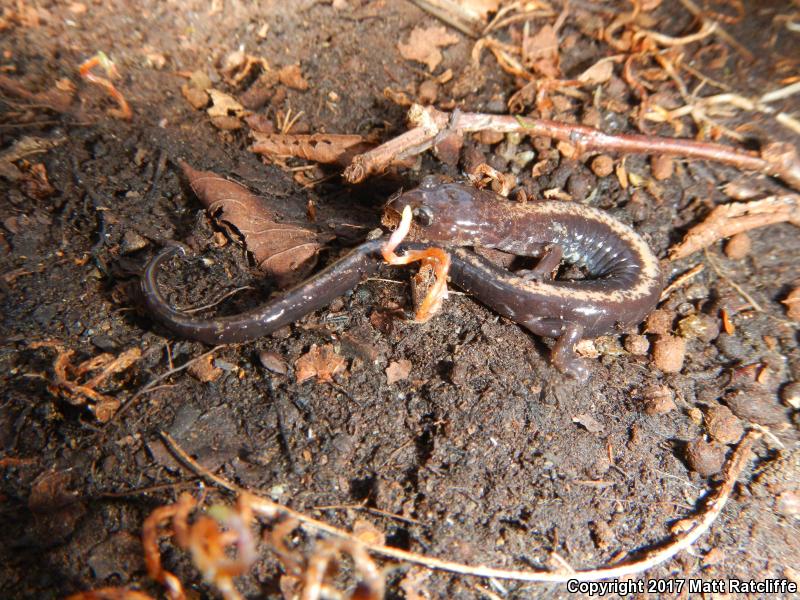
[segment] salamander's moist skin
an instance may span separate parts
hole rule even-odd
[[[558,338],[551,355],[553,364],[562,371],[581,379],[588,375],[586,364],[574,354],[573,345],[584,337],[594,337],[638,325],[657,304],[663,285],[658,260],[638,234],[603,211],[575,203],[558,201],[514,203],[488,190],[479,190],[459,183],[443,183],[428,178],[420,186],[391,201],[387,209],[400,214],[405,206],[410,206],[415,218],[411,234],[415,240],[453,248],[450,281],[497,312],[515,321],[537,335]],[[467,246],[492,248],[520,256],[538,256],[540,261],[533,269],[514,273],[501,268],[465,248]],[[553,276],[563,258],[566,262],[585,268],[589,278],[580,280],[556,280]]]
[[[643,240],[632,229],[599,210],[569,202],[514,203],[491,192],[456,183],[442,183],[426,180],[420,187],[397,197],[387,205],[387,216],[409,206],[416,217],[412,233],[416,241],[403,243],[396,252],[423,251],[434,245],[446,249],[451,256],[450,280],[491,308],[541,336],[557,338],[552,353],[552,362],[559,370],[583,380],[589,375],[585,363],[574,354],[574,344],[584,337],[593,337],[639,324],[656,305],[663,286],[658,261]],[[387,238],[365,242],[311,278],[262,305],[237,315],[205,319],[174,309],[158,290],[157,275],[162,264],[181,249],[167,248],[153,258],[146,267],[141,283],[143,302],[154,317],[181,336],[211,344],[243,342],[259,338],[322,307],[378,270]],[[540,257],[534,269],[515,272],[500,268],[468,249],[469,245],[493,248],[517,255]],[[557,280],[553,277],[562,259],[585,268],[590,278],[579,280]]]

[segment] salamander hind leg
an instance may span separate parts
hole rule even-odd
[[[528,269],[517,271],[517,275],[528,281],[533,280],[547,280],[552,279],[554,273],[558,267],[563,257],[563,250],[561,246],[556,244],[548,244],[544,249],[542,254],[538,262],[532,269]]]
[[[584,327],[578,323],[552,319],[540,319],[527,322],[523,325],[534,334],[547,337],[556,338],[556,342],[551,351],[551,362],[558,370],[580,381],[584,381],[588,379],[590,372],[589,367],[585,360],[578,357],[574,351],[574,345],[582,339]]]
[[[554,366],[562,372],[573,377],[579,381],[586,381],[591,373],[587,362],[576,355],[574,349],[575,344],[582,339],[584,329],[583,325],[573,322],[568,322],[563,325],[563,332],[557,339],[555,344],[551,352],[551,360]]]

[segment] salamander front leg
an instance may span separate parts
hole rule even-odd
[[[554,273],[558,267],[563,257],[563,250],[561,246],[557,244],[549,244],[544,247],[541,257],[538,262],[532,269],[528,269],[517,271],[517,274],[527,281],[536,280],[547,280],[552,279]]]
[[[559,319],[534,319],[522,324],[529,330],[536,335],[545,337],[556,338],[556,342],[551,351],[551,363],[560,371],[580,381],[584,381],[588,378],[590,371],[588,366],[584,360],[576,356],[573,346],[582,338],[584,327],[576,322],[566,322]]]

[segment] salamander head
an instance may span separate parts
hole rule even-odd
[[[390,200],[385,209],[383,223],[387,226],[395,226],[399,221],[399,216],[406,206],[410,206],[414,220],[409,237],[416,240],[435,242],[453,246],[472,245],[486,235],[487,218],[490,214],[487,199],[482,192],[464,184],[452,183],[444,183],[437,179],[425,178],[419,187],[404,193]]]

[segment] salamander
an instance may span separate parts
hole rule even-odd
[[[630,228],[598,209],[567,202],[513,203],[489,191],[479,190],[460,183],[443,183],[427,178],[418,188],[402,194],[389,203],[386,211],[399,213],[408,205],[414,214],[414,241],[401,244],[399,251],[421,251],[434,244],[444,247],[450,256],[449,280],[494,310],[527,328],[535,335],[558,338],[552,352],[552,363],[561,371],[583,380],[588,374],[586,364],[574,354],[573,345],[584,337],[592,337],[637,324],[656,306],[662,287],[658,261],[644,241]],[[260,306],[236,315],[205,319],[172,308],[157,287],[157,275],[162,264],[180,248],[168,246],[147,264],[141,282],[143,300],[150,313],[178,335],[211,344],[243,342],[259,338],[324,306],[376,271],[383,261],[381,254],[386,238],[366,242],[303,283]],[[539,256],[539,261],[532,269],[516,273],[500,268],[472,251],[468,247],[482,246],[524,256]],[[562,260],[584,267],[591,278],[582,280],[555,280],[553,274]]]
[[[584,380],[588,374],[586,364],[574,354],[574,344],[584,337],[594,337],[636,325],[656,306],[664,285],[658,260],[645,242],[634,230],[600,210],[573,202],[553,201],[514,203],[488,190],[481,190],[459,183],[444,183],[429,177],[418,187],[391,201],[387,209],[399,213],[408,205],[414,217],[411,235],[414,239],[451,248],[450,280],[489,307],[540,336],[558,338],[551,354],[552,363],[561,371]],[[539,261],[532,269],[515,273],[496,266],[481,256],[468,250],[469,246],[491,248],[522,256],[539,256]],[[587,270],[589,278],[580,280],[556,280],[553,276],[562,259]]]

